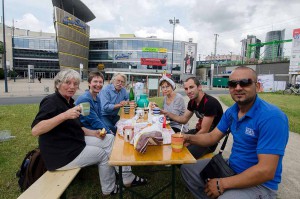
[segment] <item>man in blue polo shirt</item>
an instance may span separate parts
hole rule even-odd
[[[103,88],[99,95],[101,102],[101,113],[103,122],[112,130],[114,134],[116,133],[116,129],[115,125],[120,118],[119,114],[118,116],[119,109],[128,103],[129,96],[124,87],[126,84],[127,76],[121,73],[115,73],[111,80],[111,83]]]
[[[211,198],[228,199],[237,198],[250,199],[257,198],[276,199],[278,186],[281,181],[282,165],[282,160],[289,135],[288,119],[284,113],[278,108],[273,105],[266,102],[257,96],[260,84],[257,80],[257,74],[253,69],[246,67],[237,67],[230,75],[228,84],[230,93],[232,98],[236,103],[225,112],[216,128],[211,133],[191,135],[184,135],[185,142],[196,144],[200,146],[210,146],[222,139],[229,128],[233,137],[233,144],[231,154],[228,161],[229,166],[237,173],[234,176],[225,178],[209,179],[207,183],[203,182],[200,177],[200,173],[209,161],[209,159],[199,161],[195,164],[186,165],[182,165],[181,171],[184,181],[189,189],[196,198]]]

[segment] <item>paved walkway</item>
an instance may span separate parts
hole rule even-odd
[[[300,160],[299,156],[300,152],[300,135],[292,132],[291,131],[289,141],[283,161],[283,169],[282,182],[280,185],[278,193],[278,198],[283,199],[287,198],[292,199],[300,199]],[[37,96],[46,95],[54,92],[53,79],[42,79],[41,84],[36,79],[34,83],[28,83],[28,79],[17,79],[15,83],[13,79],[8,81],[8,91],[6,94],[4,91],[4,81],[0,79],[0,98],[7,97],[16,97],[33,96]],[[225,157],[228,157],[230,153],[232,144],[232,136],[229,136],[228,143],[225,149],[224,154]],[[84,90],[88,88],[86,80],[85,82],[81,82],[79,92],[78,90],[77,95],[79,95],[84,92]],[[190,128],[194,127],[197,121],[197,117],[193,116],[189,123]],[[187,104],[189,99],[184,94],[184,98]],[[221,102],[224,111],[228,108],[222,103]],[[176,91],[184,89],[182,88],[177,88]],[[214,97],[218,98],[218,95],[214,95]],[[204,88],[205,91],[208,88]],[[108,82],[104,83],[107,84]]]

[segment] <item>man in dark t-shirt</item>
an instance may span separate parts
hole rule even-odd
[[[214,129],[220,120],[223,114],[223,110],[221,105],[218,100],[202,91],[202,87],[199,81],[194,77],[189,77],[184,83],[184,88],[187,95],[190,99],[187,109],[184,114],[185,115],[180,116],[161,110],[161,112],[171,119],[177,122],[182,124],[186,124],[194,114],[199,118],[198,122],[195,128],[188,131],[187,134],[197,134],[208,133]],[[197,159],[206,154],[212,152],[217,148],[217,144],[209,147],[202,147],[195,145],[187,145],[187,147],[193,156]]]

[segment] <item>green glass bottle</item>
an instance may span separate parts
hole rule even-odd
[[[129,101],[134,101],[135,100],[134,95],[133,89],[131,86],[129,94]]]

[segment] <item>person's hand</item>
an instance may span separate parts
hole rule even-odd
[[[152,110],[157,107],[159,106],[154,102],[149,102],[149,108]]]
[[[189,140],[189,136],[191,135],[188,134],[184,134],[183,132],[184,146],[186,147],[190,145]]]
[[[81,107],[80,106],[76,106],[64,112],[63,115],[65,119],[65,120],[78,118],[80,115],[81,111]]]
[[[98,137],[97,135],[97,137],[103,140],[105,137],[107,133],[107,132],[104,127],[102,130],[100,128],[97,132]]]
[[[120,104],[122,106],[124,106],[128,104],[128,101],[121,101]]]
[[[160,113],[166,116],[167,117],[168,116],[168,112],[162,109],[161,108]]]
[[[219,189],[221,192],[218,191],[217,184],[217,180],[219,179],[215,178],[213,179],[208,179],[208,182],[206,183],[204,191],[208,197],[213,198],[217,198],[221,195],[222,195],[223,192],[221,188],[220,178],[218,183]]]

